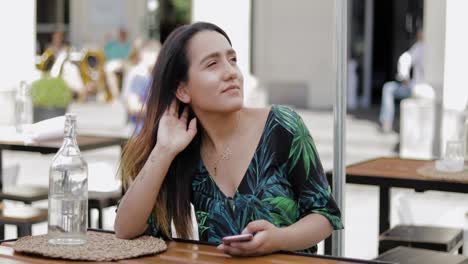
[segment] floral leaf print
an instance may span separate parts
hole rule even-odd
[[[237,220],[238,226],[242,229],[246,227],[251,221],[262,219],[266,220],[270,222],[272,221],[271,217],[269,213],[273,208],[268,204],[263,203],[256,195],[247,194],[239,196],[236,205],[236,210]]]
[[[262,200],[263,202],[271,204],[273,208],[271,215],[273,219],[273,224],[279,227],[288,226],[292,224],[297,220],[298,216],[298,207],[297,203],[293,200],[287,197],[277,197],[273,198],[267,198]]]
[[[299,159],[302,157],[302,160],[304,167],[306,175],[309,175],[310,171],[310,165],[313,164],[314,168],[317,168],[316,155],[317,152],[314,145],[311,137],[307,128],[299,116],[299,120],[297,121],[297,125],[291,145],[290,153],[289,154],[289,158],[292,158],[292,163],[290,166],[290,171],[295,167]]]
[[[317,165],[316,158],[317,160],[316,154],[317,152],[314,145],[313,140],[307,128],[299,115],[289,108],[284,106],[279,106],[271,108],[275,115],[278,123],[293,135],[291,146],[288,158],[292,158],[292,162],[290,165],[290,171],[294,169],[300,158],[302,158],[306,175],[309,175],[310,169],[310,164],[313,164],[315,168]]]
[[[207,220],[209,216],[208,212],[201,211],[197,211],[196,213],[197,223],[198,223],[199,237],[205,237],[205,233],[209,228],[209,226],[207,224]]]
[[[207,219],[210,223],[210,228],[206,231],[208,231],[208,242],[221,243],[222,241],[222,237],[227,235],[231,235],[240,234],[241,230],[237,225],[230,213],[230,210],[227,205],[219,202],[218,203],[214,203],[213,207],[209,210],[210,217]]]
[[[296,130],[297,126],[296,121],[297,117],[295,113],[289,108],[285,106],[276,106],[272,107],[272,112],[274,112],[275,118],[277,123],[279,124],[291,134],[293,134]]]

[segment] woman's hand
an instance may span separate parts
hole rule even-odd
[[[163,149],[174,155],[176,155],[186,148],[192,140],[197,133],[196,118],[193,118],[190,122],[187,128],[188,118],[188,107],[185,107],[179,119],[178,115],[179,109],[179,104],[177,100],[178,99],[174,99],[168,109],[165,111],[160,120],[157,135],[157,143],[155,147]]]
[[[237,256],[254,256],[263,255],[271,253],[278,251],[282,249],[282,229],[275,226],[269,222],[265,220],[258,220],[249,223],[246,228],[242,232],[242,234],[255,234],[252,240],[247,242],[234,242],[229,245],[230,246],[222,244],[216,248],[230,255]]]

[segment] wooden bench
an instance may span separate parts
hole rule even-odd
[[[48,217],[48,211],[45,209],[36,208],[29,205],[13,206],[9,205],[5,207],[4,203],[0,203],[0,225],[3,226],[6,224],[15,225],[17,228],[17,236],[20,237],[30,235],[32,234],[32,225],[40,222],[47,221]],[[4,230],[2,227],[2,231]]]
[[[13,186],[5,188],[0,192],[0,200],[7,200],[18,201],[23,202],[27,204],[31,204],[33,202],[44,200],[48,199],[48,188],[46,187],[30,185],[16,185],[18,186]]]
[[[400,246],[428,249],[453,253],[457,250],[461,253],[463,250],[463,232],[461,229],[441,227],[429,226],[398,225],[382,233],[379,238],[379,254],[380,254],[393,248]]]
[[[3,200],[17,201],[22,202],[29,205],[33,202],[44,200],[48,199],[48,188],[46,187],[30,185],[17,185],[15,186],[4,187],[2,191],[0,191],[0,202]],[[21,224],[17,225],[18,229],[18,235],[23,234],[23,230],[29,228],[29,232],[30,233],[31,226]],[[4,239],[4,221],[0,221],[0,239]],[[10,224],[16,225],[14,222]],[[47,212],[46,214],[46,221],[47,219]],[[29,219],[32,221],[33,219]],[[24,231],[27,233],[28,231]]]
[[[423,249],[412,248],[399,246],[388,251],[382,254],[375,259],[375,260],[392,262],[402,264],[460,264],[464,264],[468,262],[468,258],[464,256],[460,255],[455,255],[438,251]]]

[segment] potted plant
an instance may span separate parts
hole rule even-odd
[[[35,123],[36,122],[65,114],[67,108],[73,98],[71,90],[67,84],[62,78],[45,76],[40,79],[35,81],[31,84],[31,88],[30,92],[34,110],[33,118]]]

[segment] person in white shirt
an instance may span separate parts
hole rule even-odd
[[[412,91],[415,85],[422,83],[424,81],[423,56],[424,45],[423,42],[422,30],[418,30],[416,37],[416,41],[409,50],[403,53],[398,60],[396,81],[386,82],[383,87],[380,115],[379,120],[381,124],[383,132],[389,132],[392,130],[395,110],[395,99],[402,99],[410,97],[412,95]],[[412,76],[410,76],[411,67],[413,69]]]

